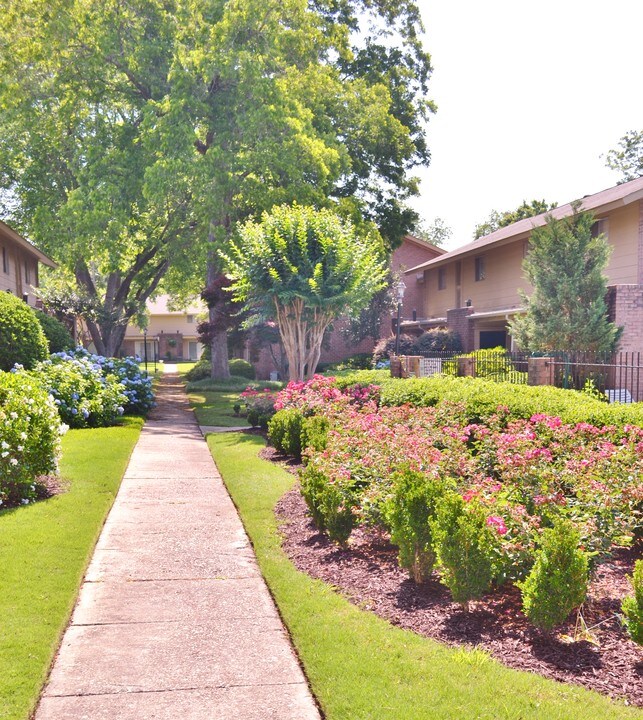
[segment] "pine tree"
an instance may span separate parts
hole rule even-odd
[[[572,204],[574,214],[559,220],[549,217],[545,226],[534,229],[531,234],[529,251],[523,263],[524,274],[534,289],[531,296],[521,293],[526,310],[524,314],[516,317],[510,324],[510,331],[521,348],[531,351],[607,351],[614,350],[619,334],[618,328],[608,319],[606,302],[607,280],[603,272],[607,264],[611,249],[604,235],[595,236],[593,232],[594,218],[591,213],[581,211],[580,200]]]

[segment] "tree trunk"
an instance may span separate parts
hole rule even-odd
[[[209,306],[209,322],[213,328],[217,328],[212,331],[210,344],[211,356],[211,378],[214,380],[226,380],[230,378],[228,359],[228,353],[227,330],[221,326],[221,317],[223,313],[227,314],[227,307],[224,307],[222,303],[216,303],[213,305]],[[221,273],[218,267],[218,261],[215,257],[211,257],[208,262],[207,273],[207,286],[210,287]]]
[[[230,378],[228,358],[227,330],[220,330],[213,333],[211,345],[211,363],[212,367],[211,374],[212,379],[217,380],[224,380]]]

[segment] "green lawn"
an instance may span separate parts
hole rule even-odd
[[[81,581],[106,515],[112,504],[130,455],[139,435],[143,420],[127,418],[121,427],[69,431],[63,439],[63,457],[61,463],[61,477],[70,485],[67,492],[36,504],[0,512],[0,719],[26,720],[32,711],[74,604]]]
[[[235,434],[208,436],[208,443],[252,541],[262,570],[291,634],[315,694],[329,720],[545,720],[557,720],[643,718],[643,711],[627,707],[584,689],[547,680],[538,676],[505,668],[482,652],[450,648],[395,627],[371,614],[352,605],[328,586],[297,571],[281,550],[278,530],[273,508],[281,496],[296,480],[283,469],[256,457],[264,442],[260,437]]]
[[[239,393],[227,391],[200,391],[189,393],[189,398],[194,410],[197,421],[200,425],[207,425],[225,427],[238,427],[249,426],[245,417],[238,416],[234,414],[233,406],[239,402]]]

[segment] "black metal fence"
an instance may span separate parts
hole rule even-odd
[[[557,387],[586,391],[612,402],[629,403],[643,401],[643,352],[639,351],[615,353],[571,353],[563,352],[549,353],[543,360],[548,367],[547,382]],[[518,384],[529,384],[529,360],[538,356],[532,354],[495,350],[480,350],[469,353],[449,351],[428,351],[419,356],[411,356],[404,366],[406,375],[429,375],[440,373],[456,376],[465,375]],[[532,384],[537,384],[543,380],[535,381],[532,376]]]
[[[553,371],[553,383],[558,387],[595,392],[601,396],[605,396],[611,402],[632,403],[643,399],[643,353],[637,351],[633,352],[607,353],[552,353],[549,361]]]

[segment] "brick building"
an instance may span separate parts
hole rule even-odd
[[[548,214],[544,213],[515,223],[459,248],[413,266],[406,274],[412,284],[423,277],[421,298],[418,302],[417,318],[413,320],[406,303],[402,329],[416,333],[431,327],[447,327],[458,332],[466,350],[503,346],[513,350],[513,342],[508,330],[508,321],[522,310],[519,289],[529,294],[533,290],[523,275],[522,262],[527,252],[531,229],[545,225]],[[595,232],[604,233],[613,249],[606,271],[608,280],[610,313],[616,324],[624,329],[619,348],[623,351],[643,350],[643,177],[582,198],[582,209],[593,212],[596,220]],[[570,203],[550,211],[553,218],[562,218],[574,212]]]

